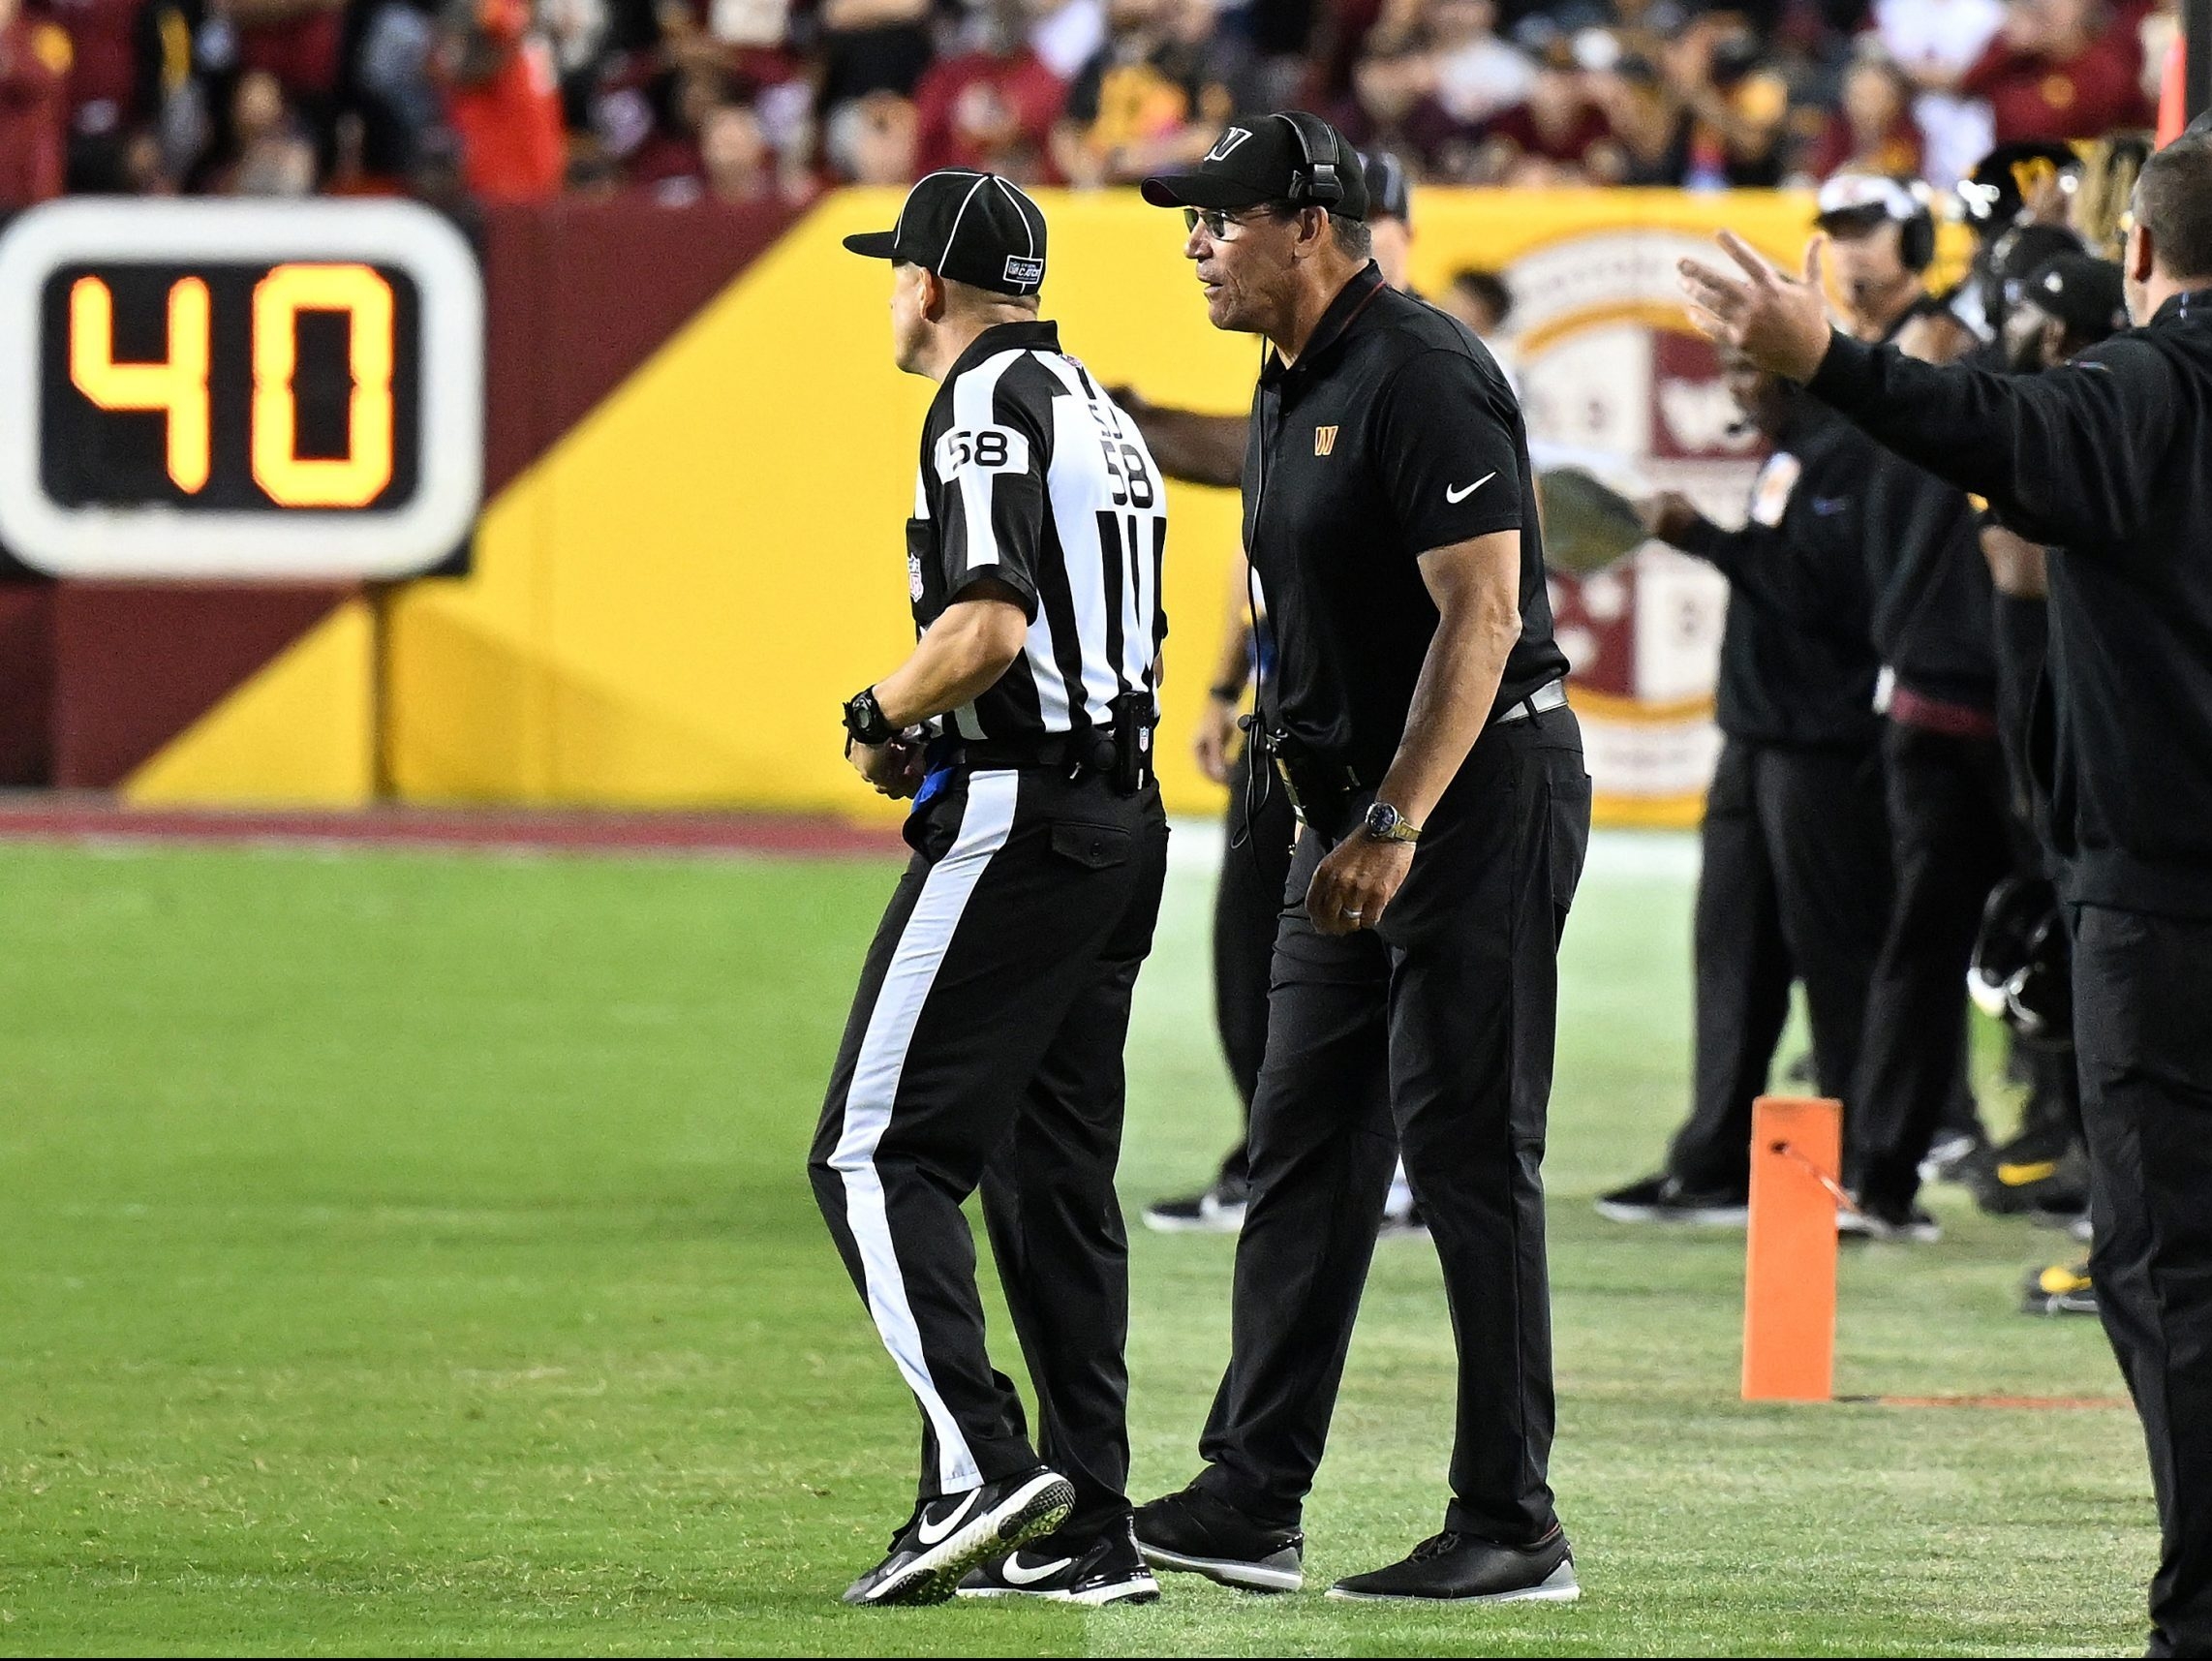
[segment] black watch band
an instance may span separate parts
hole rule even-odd
[[[861,690],[845,703],[843,717],[845,728],[853,741],[871,747],[878,747],[887,743],[898,734],[887,721],[876,698],[874,687]]]

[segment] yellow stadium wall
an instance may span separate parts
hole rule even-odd
[[[898,194],[852,190],[830,197],[488,507],[468,579],[418,583],[395,598],[390,611],[384,747],[391,786],[408,800],[742,806],[887,815],[840,759],[838,700],[896,662],[909,642],[902,528],[910,508],[918,428],[933,388],[889,363],[886,269],[844,253],[843,234],[890,223]],[[1063,343],[1108,384],[1132,384],[1153,400],[1227,412],[1244,408],[1258,359],[1256,342],[1209,328],[1182,247],[1181,220],[1123,194],[1044,196],[1053,237],[1046,313],[1061,322]],[[1802,197],[1634,192],[1512,194],[1429,190],[1417,201],[1416,284],[1433,289],[1465,264],[1499,265],[1548,241],[1602,230],[1699,236],[1729,224],[1778,259],[1796,260],[1810,209]],[[1161,773],[1171,809],[1212,813],[1220,796],[1188,763],[1184,746],[1215,650],[1239,516],[1234,493],[1173,486],[1166,588],[1171,620]],[[1681,803],[1640,817],[1678,818]]]

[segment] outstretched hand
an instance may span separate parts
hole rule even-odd
[[[1816,235],[1807,246],[1802,278],[1794,279],[1780,272],[1733,231],[1722,231],[1716,239],[1740,272],[1733,275],[1687,258],[1678,262],[1679,283],[1688,299],[1691,321],[1704,334],[1725,348],[1739,352],[1759,368],[1802,384],[1812,378],[1827,354],[1831,332],[1821,280],[1823,237]]]

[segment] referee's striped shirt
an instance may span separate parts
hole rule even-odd
[[[1136,429],[1075,358],[1060,352],[1055,323],[1024,322],[992,326],[968,347],[940,386],[924,425],[908,554],[910,595],[918,633],[979,579],[996,578],[1018,595],[1029,620],[1024,652],[993,687],[945,718],[945,726],[971,740],[1016,741],[1107,726],[1115,698],[1141,690],[1155,720],[1159,654],[1167,627],[1160,597],[1166,525],[1161,477]]]

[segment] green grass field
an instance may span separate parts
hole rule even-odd
[[[857,1615],[834,1601],[909,1508],[915,1416],[814,1216],[801,1163],[859,955],[891,878],[890,865],[0,847],[0,1653],[88,1652],[1782,1653],[2138,1653],[2155,1540],[2141,1446],[2126,1412],[1744,1406],[1736,1400],[1741,1238],[1654,1237],[1599,1222],[1586,1197],[1649,1166],[1682,1104],[1687,1021],[1687,880],[1616,843],[1592,871],[1571,931],[1551,1167],[1561,1414],[1553,1474],[1586,1592],[1574,1608],[1430,1614],[1238,1594],[1178,1579],[1157,1607],[1089,1614],[991,1605]],[[2118,1377],[2094,1322],[2035,1322],[2011,1312],[2019,1272],[2051,1237],[1980,1218],[1944,1192],[1945,1246],[1850,1253],[1843,1274],[1839,1390],[2113,1395]],[[1382,1248],[1308,1526],[1312,1582],[1392,1558],[1439,1521],[1452,1349],[1431,1252],[1405,1241]],[[1124,1192],[1133,1205],[1203,1174],[1227,1133],[1232,1104],[1204,1014],[1205,875],[1178,872],[1133,1041]],[[1134,1492],[1180,1486],[1225,1345],[1229,1243],[1139,1235],[1134,1244]]]

